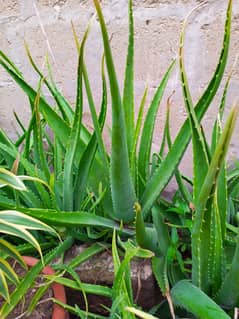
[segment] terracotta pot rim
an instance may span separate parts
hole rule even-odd
[[[56,283],[52,283],[51,287],[52,287],[54,298],[63,303],[67,303],[65,289],[63,285]],[[53,306],[52,315],[51,319],[67,319],[68,317],[68,313],[66,312],[64,308],[59,305],[54,303]],[[23,259],[26,264],[31,267],[38,263],[40,261],[37,258],[28,256],[22,256]],[[47,275],[51,275],[55,274],[55,271],[48,265],[43,268],[42,273]]]

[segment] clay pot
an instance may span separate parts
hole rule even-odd
[[[52,283],[51,287],[53,291],[54,298],[58,300],[63,303],[66,303],[66,297],[65,290],[63,286],[57,283]],[[68,313],[60,306],[54,303],[52,313],[52,319],[68,319]],[[27,265],[31,267],[38,263],[40,261],[36,258],[27,256],[22,256],[23,259]],[[48,275],[52,275],[55,273],[53,269],[49,266],[46,266],[42,271],[42,273]]]

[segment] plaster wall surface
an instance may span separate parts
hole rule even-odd
[[[24,74],[26,78],[33,86],[37,86],[38,79],[30,65],[24,49],[24,39],[28,44],[32,55],[38,64],[44,69],[44,56],[48,54],[52,63],[55,79],[65,96],[74,104],[76,84],[77,54],[71,28],[71,20],[75,26],[80,39],[89,21],[95,11],[92,0],[0,0],[0,47],[16,64]],[[137,111],[145,86],[149,86],[148,104],[171,60],[178,56],[179,35],[183,20],[192,9],[203,1],[197,0],[134,0],[135,34],[135,106]],[[189,19],[187,28],[185,44],[185,53],[186,69],[193,100],[197,101],[211,77],[216,67],[222,42],[227,0],[208,0],[206,6],[200,8],[193,13]],[[123,77],[126,55],[128,32],[127,0],[103,0],[102,4],[108,29],[112,36],[111,43],[121,87],[123,83]],[[1,67],[0,72],[0,126],[6,130],[10,137],[16,136],[17,125],[13,115],[13,111],[17,112],[22,121],[27,125],[30,115],[28,102],[23,93]],[[154,136],[154,150],[160,145],[165,118],[166,98],[175,90],[171,100],[171,128],[173,138],[186,117],[185,108],[183,102],[177,66],[171,77],[156,120],[157,124]],[[99,26],[96,19],[93,23],[86,50],[85,56],[95,99],[99,105],[101,92],[100,71],[100,62],[103,51]],[[232,26],[231,47],[224,82],[232,68],[239,50],[239,2],[234,0]],[[237,65],[230,84],[227,101],[227,113],[230,107],[239,95],[239,74]],[[222,93],[221,88],[203,122],[207,135],[209,135],[215,118]],[[238,147],[239,143],[237,127],[232,143],[230,154],[231,159],[239,156]],[[191,169],[191,156],[189,148],[182,166],[183,170],[190,173]],[[85,112],[86,121],[90,118],[89,112],[86,107]],[[107,119],[110,123],[110,114]]]

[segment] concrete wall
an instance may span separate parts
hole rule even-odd
[[[8,54],[22,71],[30,82],[36,85],[37,79],[28,62],[24,48],[24,39],[26,40],[32,53],[39,65],[43,65],[45,53],[49,54],[48,40],[55,60],[54,67],[55,78],[65,95],[73,102],[75,97],[77,56],[71,29],[71,20],[75,25],[80,38],[90,18],[95,12],[92,0],[40,0],[36,1],[28,0],[0,0],[0,46],[3,51]],[[149,97],[153,94],[171,60],[176,56],[178,51],[179,33],[182,22],[191,9],[203,1],[200,0],[134,0],[135,32],[135,75],[136,109],[139,104],[145,85],[149,84]],[[199,98],[215,69],[222,42],[225,15],[227,4],[227,0],[209,0],[206,7],[198,9],[190,18],[187,29],[185,49],[186,53],[186,68],[194,102]],[[127,44],[127,0],[103,0],[102,4],[104,8],[104,13],[109,31],[113,36],[111,41],[117,69],[120,81],[123,82],[123,74]],[[0,126],[7,130],[12,138],[16,133],[16,125],[11,111],[15,110],[23,121],[27,122],[29,115],[28,103],[23,94],[4,71],[0,68]],[[88,67],[96,101],[100,99],[100,60],[102,52],[101,34],[96,20],[93,24],[86,51],[86,59]],[[173,90],[177,90],[172,99],[172,135],[175,136],[177,131],[186,115],[182,99],[177,69],[171,78],[165,97],[169,95]],[[232,35],[230,56],[226,74],[230,71],[239,50],[239,2],[234,0],[233,11]],[[159,144],[164,123],[165,109],[165,99],[159,112],[154,140],[155,148]],[[209,135],[215,116],[222,91],[221,90],[203,123]],[[229,88],[228,108],[238,96],[239,72],[235,72]],[[237,128],[230,154],[231,158],[239,156],[238,147],[238,130]],[[183,165],[184,170],[190,171],[191,163],[189,151],[186,160]],[[86,109],[85,116],[89,117]]]

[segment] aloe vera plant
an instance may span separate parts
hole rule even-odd
[[[75,107],[69,104],[57,88],[50,74],[49,80],[37,66],[27,46],[27,52],[31,65],[39,76],[39,87],[35,90],[27,83],[21,73],[10,59],[1,51],[0,56],[0,64],[12,77],[23,90],[29,98],[32,115],[29,126],[15,144],[1,131],[0,147],[2,151],[4,164],[9,168],[18,155],[20,145],[23,149],[19,158],[19,171],[29,176],[42,180],[45,184],[40,183],[28,182],[28,192],[24,196],[20,194],[18,209],[36,217],[36,213],[32,208],[38,208],[38,218],[45,219],[52,225],[58,225],[61,219],[66,219],[62,214],[58,214],[59,218],[55,218],[57,211],[67,212],[76,212],[75,218],[79,216],[88,218],[86,211],[95,213],[94,217],[102,222],[104,217],[130,224],[134,219],[134,203],[141,200],[145,185],[151,176],[151,153],[152,139],[156,115],[168,80],[176,61],[171,63],[157,90],[148,110],[145,122],[142,126],[142,116],[147,92],[144,92],[138,118],[134,119],[134,30],[132,6],[132,1],[129,1],[129,42],[123,96],[120,92],[106,27],[100,5],[98,1],[94,1],[101,28],[104,47],[104,59],[108,72],[112,103],[112,145],[110,154],[106,153],[101,132],[105,121],[107,106],[107,93],[104,69],[104,63],[102,63],[102,99],[100,115],[97,117],[95,105],[88,78],[87,67],[84,62],[84,48],[90,28],[89,26],[80,45],[74,29],[74,35],[79,55],[76,102]],[[90,133],[86,128],[82,120],[83,104],[83,82],[94,125],[94,132]],[[41,91],[43,86],[46,86],[56,101],[57,109],[49,105],[44,98]],[[1,205],[9,208],[16,203],[5,198],[10,194],[2,194]],[[54,135],[54,141],[50,139],[45,127],[48,124]],[[70,228],[73,223],[69,219],[65,226]],[[117,225],[105,219],[106,224]],[[47,141],[47,153],[43,147]],[[140,140],[140,130],[143,134]]]
[[[111,154],[106,154],[101,132],[104,125],[107,101],[107,96],[104,66],[102,66],[102,98],[101,113],[97,119],[95,107],[84,61],[84,46],[87,39],[88,29],[80,46],[74,31],[79,54],[76,109],[70,105],[57,88],[50,75],[50,81],[37,66],[27,47],[27,53],[34,69],[40,77],[40,85],[36,91],[25,81],[23,76],[10,59],[1,52],[0,63],[26,93],[30,101],[32,113],[32,118],[27,129],[16,144],[12,143],[2,130],[0,147],[10,166],[18,154],[18,146],[24,142],[24,149],[20,156],[19,169],[25,171],[27,175],[33,176],[45,181],[51,191],[51,197],[42,184],[31,185],[31,191],[23,202],[24,206],[46,209],[45,214],[49,215],[47,209],[75,212],[90,210],[89,204],[92,202],[89,194],[93,193],[99,198],[93,206],[97,216],[102,214],[102,208],[104,217],[109,217],[127,223],[134,221],[134,202],[139,202],[142,207],[142,212],[144,219],[150,216],[151,209],[174,173],[190,139],[190,132],[189,119],[185,122],[175,141],[171,146],[167,156],[154,167],[151,167],[151,151],[155,120],[162,97],[170,75],[175,65],[175,60],[171,63],[155,93],[147,112],[145,122],[141,122],[147,91],[144,92],[138,118],[135,119],[134,108],[134,30],[132,6],[132,1],[129,1],[129,41],[123,95],[120,91],[110,46],[108,34],[99,2],[95,0],[94,2],[101,26],[105,60],[108,73],[112,103],[112,141]],[[226,26],[224,45],[217,69],[208,87],[195,108],[199,121],[207,109],[219,86],[225,66],[228,51],[230,19],[228,18]],[[91,134],[82,123],[83,81],[86,89],[86,94],[90,107],[95,131]],[[47,103],[41,93],[41,88],[44,84],[56,100],[58,112]],[[44,123],[50,126],[54,134],[54,141],[51,141],[44,127]],[[42,138],[48,141],[49,152],[47,158],[43,145]],[[2,205],[9,205],[8,201],[3,198]],[[37,165],[37,170],[33,169],[33,165]],[[33,145],[31,150],[31,140],[33,140]],[[30,209],[29,214],[35,214]]]
[[[179,280],[179,284],[172,291],[173,301],[197,316],[201,316],[199,304],[195,302],[196,312],[189,302],[189,292],[184,295],[180,294],[185,285],[180,279],[190,278],[190,270],[186,269],[181,253],[180,232],[187,228],[187,240],[191,241],[192,252],[192,288],[197,287],[196,295],[208,302],[209,308],[216,306],[204,296],[205,292],[220,304],[231,308],[237,305],[238,298],[236,274],[236,266],[238,262],[238,245],[233,238],[236,249],[230,268],[226,275],[222,271],[225,267],[225,242],[227,235],[227,189],[226,180],[225,157],[237,115],[237,106],[233,109],[223,130],[221,123],[225,100],[221,104],[219,117],[215,123],[211,148],[206,140],[200,123],[217,92],[224,74],[229,49],[231,21],[232,1],[229,0],[222,49],[216,69],[207,87],[194,107],[184,66],[183,52],[185,25],[182,30],[180,42],[179,63],[184,100],[188,116],[174,141],[170,137],[169,108],[161,147],[158,153],[152,154],[152,141],[157,113],[169,78],[175,66],[174,60],[169,65],[146,112],[145,121],[142,120],[147,94],[147,87],[142,94],[142,99],[137,117],[134,108],[134,22],[132,6],[132,0],[129,0],[129,36],[123,93],[120,91],[107,29],[99,0],[93,0],[96,10],[102,34],[104,53],[102,60],[102,95],[100,112],[98,116],[84,58],[84,49],[90,27],[86,31],[81,42],[78,39],[73,25],[73,31],[78,57],[76,97],[75,105],[71,105],[61,93],[54,82],[49,62],[47,61],[49,76],[45,75],[36,64],[26,44],[26,49],[31,65],[39,77],[38,89],[33,89],[15,65],[4,53],[0,50],[0,63],[27,95],[32,113],[28,128],[24,129],[19,117],[16,118],[23,131],[17,142],[12,142],[4,132],[0,129],[1,164],[11,169],[17,160],[16,175],[25,176],[27,192],[20,192],[16,186],[14,190],[2,189],[0,195],[0,208],[11,210],[15,208],[28,215],[57,228],[71,243],[75,240],[85,241],[106,238],[115,229],[127,236],[134,236],[134,220],[136,215],[136,240],[140,246],[153,252],[152,267],[156,278],[163,293],[167,297],[172,315],[175,316],[169,289]],[[116,277],[112,290],[97,287],[100,294],[112,295],[113,301],[112,309],[125,318],[132,318],[136,315],[151,318],[133,307],[129,273],[129,260],[137,253],[138,247],[126,250],[125,260],[121,262],[116,249],[115,235],[113,235],[113,253]],[[169,211],[170,206],[160,195],[174,174],[191,220],[176,216],[174,220]],[[194,165],[193,194],[189,192],[179,171],[178,166],[192,137]],[[105,64],[108,76],[111,99],[112,126],[111,131],[111,152],[107,153],[102,136],[108,105]],[[88,131],[83,121],[83,109],[85,103],[89,105],[94,128],[92,132]],[[55,101],[56,107],[46,101],[42,92],[43,85],[48,89]],[[77,309],[68,308],[83,318],[86,314]],[[168,143],[168,153],[164,155],[164,145]],[[48,126],[53,134],[53,139],[48,135]],[[66,285],[75,285],[61,278]],[[212,318],[212,312],[208,309],[208,318]],[[82,285],[89,292],[92,287]],[[228,317],[221,309],[222,318]],[[231,285],[232,293],[228,295],[228,290]],[[77,279],[77,286],[82,286]],[[196,210],[191,211],[189,205]]]
[[[179,280],[185,278],[190,279],[187,273],[178,276],[173,268],[174,277],[170,273],[173,261],[169,258],[169,253],[172,248],[172,241],[164,223],[165,216],[160,210],[160,205],[154,205],[153,214],[154,227],[149,231],[144,225],[143,214],[148,212],[144,207],[136,209],[136,235],[138,243],[143,247],[150,249],[156,253],[152,263],[154,272],[160,287],[170,303],[170,287],[179,282],[172,290],[173,303],[179,305],[200,318],[214,318],[213,308],[220,313],[216,317],[229,318],[227,314],[214,303],[216,302],[227,309],[232,309],[237,306],[238,296],[236,289],[238,277],[235,272],[235,266],[238,261],[238,254],[237,233],[234,237],[234,256],[230,263],[229,270],[226,270],[227,242],[227,198],[228,194],[226,180],[225,158],[238,114],[238,106],[233,106],[223,130],[221,122],[225,105],[225,98],[229,81],[226,84],[212,135],[212,143],[210,147],[200,123],[200,108],[206,110],[210,101],[213,97],[212,92],[219,85],[218,78],[222,77],[227,57],[224,55],[229,45],[232,1],[228,1],[228,5],[224,39],[222,51],[216,72],[204,94],[195,107],[193,105],[184,64],[184,40],[186,21],[181,32],[179,55],[179,62],[183,95],[188,116],[187,123],[190,127],[192,137],[194,170],[192,183],[194,196],[190,199],[186,193],[186,202],[190,202],[192,223],[185,226],[191,230],[192,284],[187,283],[189,289],[185,289],[186,282]],[[172,145],[167,128],[169,151],[158,170],[164,167],[175,148],[177,144],[177,140],[186,127],[184,126]],[[206,298],[211,304],[204,313]],[[191,293],[197,288],[198,297],[193,298]],[[171,228],[171,236],[175,229]],[[154,234],[158,240],[152,239]],[[188,141],[185,134],[184,142]],[[156,169],[154,178],[158,175]],[[232,282],[232,273],[234,277],[234,282]]]

